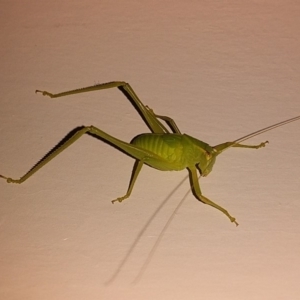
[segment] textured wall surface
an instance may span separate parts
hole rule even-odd
[[[22,185],[7,184],[0,179],[0,299],[64,300],[69,299],[204,299],[208,300],[299,299],[300,249],[300,168],[300,122],[295,122],[246,141],[253,144],[269,140],[267,147],[259,150],[230,149],[219,157],[212,173],[200,181],[203,194],[224,207],[238,220],[240,226],[236,227],[220,212],[197,201],[190,192],[185,198],[189,186],[188,179],[180,184],[188,172],[161,172],[147,167],[143,167],[130,200],[113,205],[109,201],[125,193],[134,161],[110,146],[85,135]],[[0,174],[17,178],[25,173],[67,134],[78,126],[91,124],[125,141],[140,133],[149,131],[142,120],[120,91],[114,89],[54,99],[33,93],[37,89],[59,92],[115,80],[123,80],[130,83],[143,102],[160,114],[174,118],[182,131],[212,145],[236,139],[248,133],[300,114],[300,1],[232,1],[95,1],[43,1],[1,1],[0,20],[1,89],[0,104]],[[183,198],[184,202],[174,215],[174,211]]]

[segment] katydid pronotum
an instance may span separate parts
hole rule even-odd
[[[144,164],[162,171],[176,171],[187,169],[189,173],[190,183],[191,188],[194,195],[198,200],[215,208],[222,212],[234,223],[238,225],[235,218],[231,216],[227,210],[210,200],[202,194],[199,183],[197,172],[202,176],[206,176],[211,172],[217,156],[229,148],[234,147],[257,149],[265,146],[268,141],[262,143],[258,145],[245,145],[240,143],[253,137],[275,128],[300,119],[300,116],[295,117],[275,124],[249,134],[230,142],[226,142],[212,147],[206,143],[192,137],[186,134],[182,134],[173,119],[169,117],[155,114],[153,110],[143,104],[128,83],[120,81],[105,83],[55,94],[44,91],[36,90],[37,93],[54,98],[93,91],[112,88],[118,88],[128,99],[141,116],[151,132],[138,135],[129,143],[120,140],[93,126],[86,126],[82,127],[53,151],[51,151],[25,174],[19,179],[14,179],[0,175],[0,177],[6,179],[8,183],[22,183],[77,140],[84,134],[87,133],[98,138],[128,155],[136,160],[127,192],[125,195],[114,200],[112,202],[120,202],[129,197],[141,169]],[[167,124],[171,131],[162,124],[161,120]]]

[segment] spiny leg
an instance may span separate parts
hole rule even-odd
[[[230,220],[232,222],[236,224],[237,227],[238,225],[238,223],[237,223],[235,218],[230,215],[229,212],[222,207],[218,205],[204,196],[202,195],[198,180],[197,176],[197,172],[196,168],[188,168],[190,177],[190,181],[192,190],[197,199],[203,202],[204,203],[209,205],[219,210],[225,214]]]
[[[145,106],[140,100],[134,91],[128,83],[121,81],[114,82],[110,82],[87,87],[54,94],[46,91],[36,90],[36,93],[41,93],[45,96],[48,96],[52,98],[56,98],[75,94],[112,88],[119,88],[123,93],[130,101],[138,112],[142,117],[149,128],[153,133],[167,133],[166,129],[161,123],[154,115],[149,113],[148,109]]]
[[[93,126],[87,126],[79,130],[67,140],[58,148],[48,154],[23,176],[19,179],[15,179],[1,175],[0,176],[1,178],[6,179],[8,183],[17,183],[19,184],[25,181],[59,154],[76,141],[85,133],[89,133],[99,138],[103,141],[119,149],[127,154],[132,157],[139,160],[143,160],[144,158],[149,156],[149,151],[141,149],[131,144],[127,143],[115,138],[101,130]],[[157,157],[151,153],[152,157]]]
[[[32,168],[24,175],[19,179],[15,179],[1,175],[0,176],[2,178],[6,179],[8,183],[15,183],[20,184],[27,180],[30,177],[49,162],[54,158],[60,153],[72,144],[84,134],[89,131],[88,127],[85,127],[78,131],[69,139],[58,148],[56,150],[52,151],[49,152],[49,155],[47,155],[41,160]]]

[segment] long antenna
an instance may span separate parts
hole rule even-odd
[[[233,141],[235,143],[239,143],[249,139],[255,136],[259,135],[263,133],[274,129],[278,127],[283,126],[287,124],[295,121],[300,120],[300,115],[280,122],[264,128],[254,132],[246,135]]]

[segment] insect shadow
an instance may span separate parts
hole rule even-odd
[[[167,203],[170,199],[185,181],[187,180],[188,176],[185,176],[175,187],[167,196],[156,209],[148,219],[142,228],[137,235],[124,257],[113,274],[108,281],[105,282],[105,285],[109,285],[112,284],[120,273],[130,257],[140,240],[155,218]],[[163,233],[170,222],[168,221],[159,235],[157,240],[149,253],[147,258],[145,262],[141,268],[136,278],[133,283],[137,283],[140,279],[144,273],[151,260],[161,238]],[[190,190],[183,198],[177,207],[174,212],[178,210],[179,205],[181,205],[183,201],[186,197]],[[171,219],[174,214],[169,219]]]

